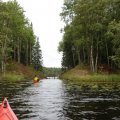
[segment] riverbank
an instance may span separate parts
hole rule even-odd
[[[108,81],[115,82],[113,81],[118,82],[120,82],[120,74],[118,73],[114,74],[116,73],[110,73],[107,71],[105,71],[101,73],[97,73],[95,74],[91,73],[89,69],[85,67],[77,66],[76,67],[64,73],[59,77],[62,79],[63,79],[71,81],[75,81],[90,82],[110,82]]]
[[[34,75],[38,75],[40,79],[44,78],[44,74],[43,76],[42,72],[34,70],[33,68],[29,66],[25,66],[22,64],[14,63],[9,64],[6,68],[6,70],[5,74],[1,74],[0,77],[1,75],[0,80],[18,81],[26,80],[30,80],[33,79]]]

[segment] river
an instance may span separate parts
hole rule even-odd
[[[37,83],[33,83],[32,81],[26,82],[25,81],[17,83],[13,83],[0,82],[0,102],[2,101],[4,97],[7,97],[10,104],[12,108],[20,120],[120,120],[120,90],[116,85],[114,86],[110,89],[105,89],[104,91],[101,87],[97,87],[99,88],[94,90],[89,87],[85,85],[70,84],[62,80],[58,79],[44,79]]]

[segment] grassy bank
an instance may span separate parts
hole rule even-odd
[[[0,80],[17,81],[28,80],[32,80],[34,76],[34,75],[38,75],[41,80],[44,76],[41,72],[40,74],[40,71],[37,71],[32,68],[32,67],[21,65],[23,64],[12,63],[10,64],[6,67],[6,71],[4,75],[2,74],[1,73],[0,77],[1,75]]]
[[[106,82],[108,81],[115,82],[113,81],[118,82],[116,81],[120,82],[120,74],[102,74],[104,73],[100,74],[94,74],[90,73],[90,71],[89,70],[85,68],[81,68],[80,65],[78,68],[78,66],[75,68],[70,70],[63,74],[62,74],[60,78],[63,79],[73,81],[78,81],[89,82],[93,82],[91,81],[96,82]]]
[[[18,81],[25,80],[25,77],[22,73],[21,75],[10,73],[12,74],[8,73],[4,75],[3,75],[1,79],[4,80],[14,81]]]
[[[78,76],[71,74],[65,74],[60,77],[63,79],[70,80],[74,81],[72,80],[79,81],[85,81],[83,82],[87,81],[85,82],[94,81],[98,82],[97,81],[99,82],[100,80],[102,82],[109,81],[113,82],[114,81],[119,81],[120,83],[120,75],[114,75],[116,74],[108,75],[102,75],[98,74],[94,75],[88,75],[82,76],[76,75]]]

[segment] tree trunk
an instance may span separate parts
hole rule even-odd
[[[96,52],[95,65],[95,72],[97,72],[98,66],[98,39],[97,41],[97,48]]]
[[[6,38],[7,40],[7,34],[5,38],[5,39],[2,44],[2,55],[1,66],[3,75],[5,75],[6,67],[6,55],[7,43]]]
[[[78,64],[80,65],[81,60],[80,59],[80,54],[79,50],[77,51],[78,57]]]
[[[16,45],[14,43],[14,58],[13,58],[15,62],[16,60]]]
[[[17,60],[19,64],[20,62],[20,41],[18,37],[17,51],[17,57],[18,59]]]
[[[106,43],[105,46],[106,44],[106,49],[107,61],[108,67],[109,65],[109,57],[108,48],[107,41]]]
[[[75,68],[75,60],[74,51],[72,51],[73,53],[73,62]]]
[[[28,67],[28,41],[27,39],[27,43],[26,52],[26,64]]]
[[[92,72],[94,72],[95,71],[94,64],[93,51],[93,44],[92,42],[90,49],[90,67]]]
[[[2,53],[1,58],[2,56],[1,61],[1,70],[3,74],[4,72],[4,46],[2,42],[2,50],[1,48]]]
[[[30,43],[30,48],[29,57],[30,61],[29,59],[29,64],[31,64],[32,60],[32,52],[31,41]]]
[[[78,62],[79,66],[81,61],[80,58],[80,53],[78,48],[77,46],[77,50]]]
[[[85,64],[86,60],[85,61],[86,56],[84,46],[83,47],[83,61]]]

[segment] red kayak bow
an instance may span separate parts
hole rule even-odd
[[[36,82],[35,80],[32,82],[36,83],[40,82],[37,80]]]
[[[0,120],[18,120],[18,119],[13,111],[10,106],[6,98],[5,98],[0,106]]]

